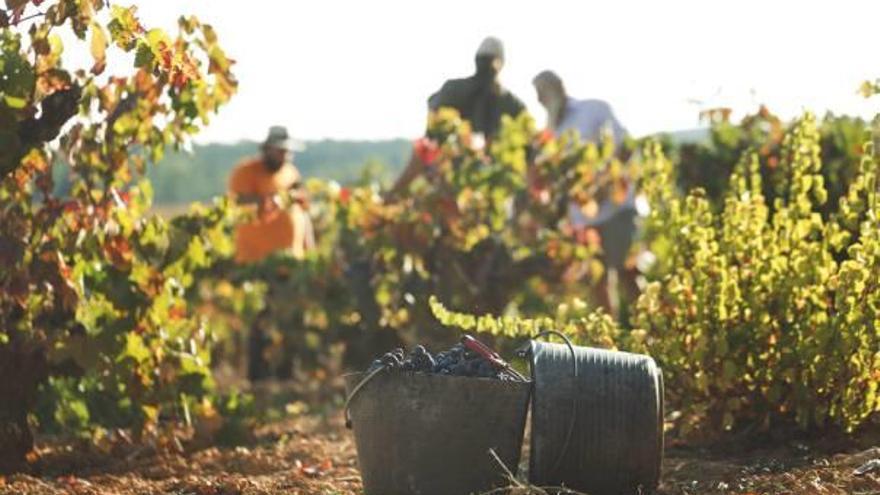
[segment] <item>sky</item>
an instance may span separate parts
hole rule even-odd
[[[286,125],[297,139],[379,139],[417,136],[423,130],[427,99],[446,79],[471,75],[475,50],[485,35],[499,36],[505,43],[506,61],[501,82],[522,99],[541,125],[546,119],[531,86],[531,78],[542,69],[553,69],[562,77],[572,97],[605,99],[633,135],[696,128],[700,109],[722,106],[733,107],[735,118],[763,103],[787,119],[806,111],[874,115],[879,102],[861,98],[856,91],[862,80],[880,77],[877,22],[880,17],[880,2],[874,1],[663,1],[452,0],[430,1],[350,0],[293,1],[153,0],[139,2],[138,12],[144,26],[174,29],[180,14],[194,14],[217,29],[221,44],[236,62],[235,69],[241,90],[197,138],[200,143],[262,138],[270,124]]]

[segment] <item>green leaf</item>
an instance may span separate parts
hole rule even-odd
[[[143,362],[150,358],[151,354],[149,348],[145,345],[141,336],[134,333],[128,333],[126,336],[126,340],[125,355],[134,358],[137,363]]]
[[[65,397],[66,400],[62,400],[58,404],[54,414],[54,418],[57,423],[63,427],[73,431],[78,431],[87,427],[89,423],[90,417],[88,407],[84,400]]]
[[[16,109],[20,109],[24,108],[27,104],[27,100],[23,98],[15,97],[11,95],[4,95],[4,101],[9,108]]]
[[[0,104],[0,170],[10,169],[18,165],[17,161],[21,154],[21,142],[18,133],[18,125],[14,116],[10,108]]]
[[[138,41],[136,49],[134,65],[137,68],[147,68],[151,66],[155,58],[153,52],[148,44],[142,41]]]
[[[164,30],[157,28],[148,31],[146,36],[147,42],[155,55],[159,56],[163,47],[167,49],[171,47],[171,41],[167,34]]]
[[[135,47],[139,33],[141,28],[135,15],[136,7],[132,6],[127,8],[114,5],[111,6],[111,20],[108,26],[111,38],[115,44],[124,50],[129,51]]]
[[[20,37],[4,31],[0,36],[0,49],[3,55],[0,59],[0,94],[17,99],[12,103],[7,103],[11,106],[16,105],[22,105],[15,108],[21,108],[25,105],[32,94],[36,80],[35,69],[27,59],[20,51]],[[21,98],[26,101],[23,106],[20,102]]]

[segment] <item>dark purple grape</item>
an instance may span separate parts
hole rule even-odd
[[[402,360],[397,354],[389,352],[382,356],[381,361],[385,366],[392,369],[400,367],[402,364]]]
[[[461,344],[457,343],[447,350],[433,355],[423,346],[419,345],[415,346],[408,355],[400,348],[392,350],[373,362],[368,370],[372,371],[381,366],[402,371],[432,373],[450,376],[479,377],[506,380],[515,379],[509,373],[497,370],[491,363],[480,356],[472,352]]]
[[[429,352],[422,346],[418,346],[413,349],[410,357],[414,371],[432,372],[436,365],[436,362]]]

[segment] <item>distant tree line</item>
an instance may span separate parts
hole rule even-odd
[[[243,141],[233,144],[214,143],[205,145],[195,145],[191,152],[168,150],[157,166],[148,168],[147,176],[151,181],[154,192],[154,203],[158,205],[186,204],[195,201],[205,201],[225,193],[229,172],[243,158],[257,154],[259,143],[251,141]],[[295,153],[294,162],[305,179],[315,177],[347,184],[361,181],[366,177],[384,182],[392,180],[403,168],[409,157],[411,145],[406,138],[380,141],[326,140],[307,142],[304,150]],[[62,195],[69,192],[69,167],[59,164],[54,167],[55,190]]]
[[[255,142],[245,141],[234,144],[195,145],[192,152],[169,152],[157,167],[149,168],[148,176],[153,185],[156,204],[183,203],[207,200],[226,191],[227,178],[231,169],[243,158],[256,154],[259,144]],[[403,167],[410,151],[410,143],[404,139],[381,141],[349,141],[327,140],[308,142],[304,150],[295,153],[294,162],[305,178],[316,177],[347,183],[358,181],[367,170],[381,180],[393,178]]]

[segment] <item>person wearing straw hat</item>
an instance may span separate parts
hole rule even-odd
[[[260,155],[244,160],[233,169],[229,181],[229,194],[239,203],[253,209],[254,217],[238,225],[235,232],[235,260],[239,263],[248,263],[260,261],[272,254],[285,252],[299,259],[314,246],[314,235],[307,209],[308,205],[307,198],[301,187],[300,173],[291,162],[295,144],[283,126],[272,126],[260,147]],[[252,382],[269,378],[272,374],[271,366],[264,353],[271,341],[266,328],[271,317],[270,298],[267,297],[265,307],[253,321],[248,336],[248,377]],[[269,291],[274,290],[270,284]]]
[[[504,115],[515,117],[527,109],[520,99],[500,84],[498,77],[504,65],[505,56],[503,44],[500,39],[490,36],[482,41],[475,54],[475,73],[469,77],[447,80],[438,91],[431,95],[428,100],[429,111],[434,112],[442,108],[454,108],[464,120],[468,121],[475,136],[475,142],[488,143],[497,135]],[[390,191],[387,197],[392,198],[408,187],[411,182],[422,173],[425,164],[419,153],[419,149],[427,138],[421,138],[415,141],[414,151],[407,166]]]
[[[243,263],[260,261],[274,252],[288,252],[298,258],[303,257],[307,251],[314,247],[314,235],[307,209],[307,198],[301,187],[300,173],[291,162],[294,144],[284,126],[272,126],[260,149],[260,155],[243,161],[234,168],[229,179],[229,193],[239,204],[250,205],[256,209],[254,219],[239,224],[235,232],[236,262]]]

